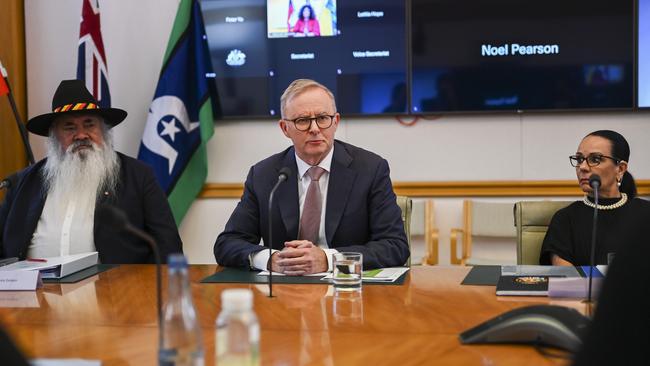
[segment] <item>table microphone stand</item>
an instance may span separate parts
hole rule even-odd
[[[601,178],[596,174],[592,174],[589,179],[589,183],[592,188],[594,195],[594,202],[595,204],[593,214],[592,234],[591,239],[590,261],[590,265],[588,281],[588,296],[586,302],[590,308],[593,303],[592,300],[592,289],[593,273],[593,269],[595,265],[595,251],[596,247],[597,225],[598,209],[599,199],[599,189],[601,182]]]
[[[268,208],[268,229],[269,233],[268,238],[269,262],[270,264],[268,280],[269,290],[269,297],[273,297],[272,292],[273,275],[272,258],[272,231],[273,227],[272,214],[273,213],[272,206],[274,194],[277,189],[281,183],[287,180],[291,172],[289,168],[285,167],[280,169],[277,182],[272,189],[269,195]]]

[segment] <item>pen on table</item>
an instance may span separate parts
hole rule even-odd
[[[26,261],[31,262],[47,262],[47,260],[46,259],[36,258],[27,258]]]

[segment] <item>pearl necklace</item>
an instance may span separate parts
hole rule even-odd
[[[626,193],[621,193],[621,198],[618,202],[608,205],[598,205],[598,209],[603,210],[612,210],[620,207],[624,205],[627,201],[627,197]],[[587,195],[585,195],[583,201],[583,203],[590,207],[595,208],[596,206],[595,204],[590,201],[589,200]]]

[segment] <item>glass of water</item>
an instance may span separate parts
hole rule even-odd
[[[362,281],[362,267],[363,259],[361,253],[353,252],[341,252],[333,254],[333,277],[334,289],[337,291],[361,291]]]

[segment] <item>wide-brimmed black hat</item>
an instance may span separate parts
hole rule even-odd
[[[124,120],[127,116],[127,112],[121,109],[113,108],[100,108],[96,100],[86,88],[82,80],[63,80],[58,87],[54,95],[52,103],[52,112],[34,117],[27,122],[27,129],[32,133],[43,136],[48,136],[50,127],[52,123],[56,118],[69,113],[89,113],[98,115],[103,117],[106,124],[112,128]]]

